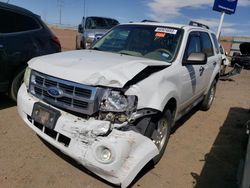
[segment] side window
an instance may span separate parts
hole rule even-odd
[[[10,11],[2,9],[0,9],[0,25],[1,25],[0,29],[0,33],[12,33],[26,31],[38,29],[41,27],[34,19],[28,16],[17,13]]]
[[[200,32],[201,36],[202,50],[203,53],[207,54],[207,57],[213,56],[214,54],[213,50],[213,46],[210,38],[208,34],[209,33],[204,32]]]
[[[187,46],[185,52],[185,59],[187,59],[190,54],[193,53],[197,53],[201,52],[201,46],[200,37],[198,33],[196,32],[191,32],[189,36]]]
[[[217,37],[216,38],[215,34],[212,33],[211,36],[212,34],[212,38],[215,45],[216,53],[218,54],[220,51],[219,47],[220,49],[219,45],[220,46],[218,42]]]
[[[91,22],[93,22],[91,18],[87,18],[85,26],[86,29],[92,29],[93,25],[93,23]]]

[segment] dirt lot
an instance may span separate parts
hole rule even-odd
[[[76,38],[77,30],[67,29],[61,29],[54,27],[50,27],[51,29],[54,33],[59,38],[62,48],[63,51],[68,50],[70,50],[75,49],[76,45]]]
[[[244,146],[245,130],[243,125],[250,117],[249,109],[250,105],[250,71],[243,70],[240,76],[235,77],[230,81],[220,81],[218,84],[216,98],[212,107],[208,112],[203,112],[195,109],[181,120],[172,134],[164,156],[157,166],[153,168],[146,167],[138,176],[132,187],[144,187],[148,188],[153,187],[163,188],[184,187],[213,187],[224,188],[237,187],[237,172],[240,160],[244,155]],[[44,142],[30,129],[25,124],[18,116],[15,104],[9,100],[6,96],[0,94],[0,187],[38,188],[51,187],[72,187],[76,188],[84,187],[91,188],[112,187],[109,184],[93,175],[66,156]],[[74,42],[72,42],[75,33],[67,30],[54,30],[61,42],[64,49],[70,49],[74,47]]]

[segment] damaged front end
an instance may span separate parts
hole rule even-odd
[[[143,136],[150,121],[150,116],[156,115],[159,112],[150,109],[137,111],[137,97],[133,95],[125,95],[126,90],[122,89],[115,89],[100,87],[87,86],[52,77],[39,72],[27,69],[24,80],[24,84],[20,88],[18,96],[18,111],[24,121],[40,136],[54,146],[80,163],[95,174],[112,183],[124,187],[128,186],[143,167],[152,159],[159,154],[159,150],[149,137]]]

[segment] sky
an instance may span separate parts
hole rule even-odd
[[[214,31],[216,32],[220,21],[221,13],[211,9],[215,0],[0,0],[0,1],[5,2],[9,1],[9,3],[23,7],[41,16],[44,21],[50,24],[59,24],[59,18],[60,4],[61,6],[61,23],[65,25],[77,26],[80,22],[84,14],[88,16],[103,16],[117,19],[121,23],[126,23],[132,21],[140,21],[144,19],[148,19],[163,22],[167,22],[184,24],[188,24],[190,20],[198,21],[207,25]],[[246,36],[250,37],[250,0],[239,0],[235,14],[231,15],[225,15],[225,16],[222,28],[222,36]]]

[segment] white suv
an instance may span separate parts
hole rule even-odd
[[[179,119],[197,104],[204,110],[208,110],[214,99],[220,69],[221,57],[219,46],[214,33],[198,24],[197,26],[157,23],[148,23],[144,22],[119,25],[115,27],[94,44],[91,50],[70,51],[36,58],[31,60],[25,74],[24,82],[18,93],[18,110],[21,117],[39,136],[77,161],[94,173],[112,183],[124,187],[128,186],[143,167],[151,160],[156,164],[162,157],[170,135],[170,131],[174,124]]]

